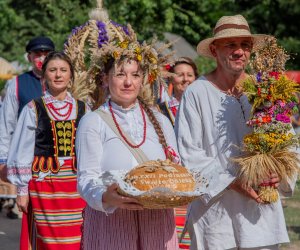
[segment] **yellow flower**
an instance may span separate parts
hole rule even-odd
[[[119,46],[124,49],[126,49],[128,46],[129,42],[126,40],[124,41],[119,43]]]
[[[149,56],[149,61],[153,64],[157,64],[157,59],[153,56]]]
[[[118,59],[119,57],[119,53],[116,51],[114,51],[113,54],[114,59]]]
[[[135,49],[135,53],[138,54],[140,54],[141,50],[140,47],[136,47]]]
[[[138,61],[141,61],[142,59],[142,55],[141,54],[137,54],[137,57],[136,57]]]

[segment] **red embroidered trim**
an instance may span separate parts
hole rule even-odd
[[[32,171],[34,172],[38,172],[39,170],[38,161],[39,163],[39,157],[38,156],[34,156],[34,159],[32,165]]]
[[[39,160],[39,167],[40,171],[45,173],[48,172],[47,166],[45,166],[45,157],[43,156],[41,156]]]

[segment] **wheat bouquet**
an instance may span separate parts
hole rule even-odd
[[[239,177],[245,185],[253,187],[264,202],[274,202],[278,200],[278,194],[277,189],[270,183],[263,182],[272,173],[277,174],[280,179],[285,181],[297,174],[298,168],[298,154],[291,149],[299,144],[299,137],[292,132],[291,117],[294,113],[299,112],[297,107],[298,101],[295,93],[299,91],[299,84],[290,79],[284,74],[286,62],[289,58],[284,49],[277,45],[275,37],[268,37],[261,49],[254,53],[253,57],[250,61],[250,67],[253,74],[244,81],[242,85],[243,91],[247,96],[249,101],[252,105],[251,116],[246,125],[253,127],[253,132],[244,136],[243,143],[243,155],[233,160],[239,164],[238,172]]]

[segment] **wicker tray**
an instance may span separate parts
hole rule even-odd
[[[129,197],[132,197],[138,200],[138,202],[144,206],[144,208],[153,209],[157,209],[172,208],[186,205],[196,199],[200,197],[197,196],[185,196],[181,194],[179,195],[174,194],[170,195],[163,194],[159,191],[155,192],[155,191],[144,195],[134,196],[136,195],[131,195],[125,192],[121,189],[119,187],[118,191],[121,195]]]

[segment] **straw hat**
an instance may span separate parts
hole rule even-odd
[[[208,38],[203,40],[198,44],[197,49],[198,54],[210,58],[214,58],[211,52],[210,48],[210,44],[214,42],[215,40],[224,38],[237,37],[251,37],[253,40],[253,49],[257,49],[261,43],[268,35],[260,34],[251,34],[251,32],[248,23],[245,18],[241,15],[236,15],[234,16],[224,16],[219,19],[213,31],[213,38]]]

